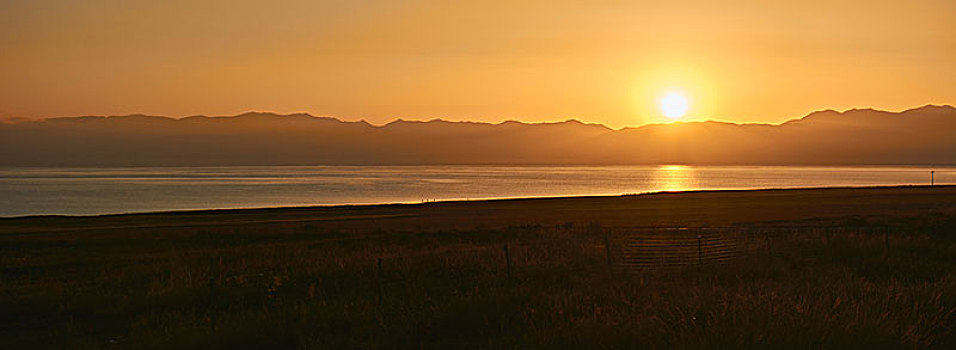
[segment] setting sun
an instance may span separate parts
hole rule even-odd
[[[685,115],[689,107],[688,101],[682,94],[675,92],[671,92],[663,97],[660,102],[660,108],[665,116],[673,120],[679,119]]]

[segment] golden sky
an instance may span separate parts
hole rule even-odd
[[[0,117],[35,117],[140,113],[172,116],[237,114],[245,111],[306,112],[380,124],[397,118],[467,120],[497,122],[511,119],[531,122],[576,119],[619,127],[665,121],[657,101],[669,91],[679,90],[691,101],[687,119],[713,119],[740,122],[780,122],[815,110],[863,107],[897,110],[928,104],[956,104],[956,1],[815,1],[430,1],[62,0],[3,0],[0,4]]]

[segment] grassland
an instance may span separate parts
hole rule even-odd
[[[382,347],[701,347],[956,347],[956,186],[696,192],[614,197],[564,198],[368,206],[207,211],[83,217],[33,217],[0,220],[0,348],[75,348],[266,347],[277,348]],[[723,264],[631,273],[608,268],[604,235],[652,227],[680,227],[759,231],[775,234],[774,247]]]

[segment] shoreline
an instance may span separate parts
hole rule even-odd
[[[627,167],[490,168],[452,166],[447,168],[425,167],[410,170],[398,167],[367,168],[329,167],[305,168],[220,168],[76,169],[0,170],[0,219],[39,216],[98,216],[158,212],[247,209],[352,205],[411,204],[438,201],[464,201],[583,196],[612,196],[670,191],[789,189],[794,188],[910,186],[930,185],[933,170],[938,184],[956,185],[956,168],[816,167],[691,167],[683,166]]]
[[[344,208],[365,208],[427,205],[459,203],[473,203],[507,201],[561,200],[566,199],[635,197],[643,196],[722,192],[724,193],[739,192],[794,191],[819,190],[878,189],[909,188],[944,188],[951,187],[956,188],[956,184],[939,184],[937,185],[899,185],[808,187],[774,188],[738,189],[709,189],[669,191],[668,190],[610,195],[591,195],[508,197],[465,199],[431,200],[410,202],[361,203],[351,204],[322,204],[314,205],[220,208],[189,209],[95,214],[32,214],[17,216],[0,216],[0,223],[4,220],[32,219],[37,218],[93,218],[127,216],[194,214],[210,214],[237,211],[264,211],[309,210]]]
[[[92,214],[33,214],[18,216],[0,216],[0,221],[7,220],[38,218],[93,218],[104,217],[149,215],[218,213],[232,211],[295,210],[310,210],[328,208],[366,208],[396,206],[410,206],[436,204],[512,201],[555,200],[568,199],[632,197],[655,195],[730,192],[800,191],[813,190],[879,189],[906,188],[956,188],[956,184],[938,184],[936,185],[892,185],[858,186],[795,187],[785,188],[727,189],[711,189],[668,191],[668,190],[611,195],[549,196],[509,197],[465,199],[431,200],[416,202],[393,202],[371,203],[288,206],[221,208],[146,211],[138,212]]]
[[[858,215],[877,216],[881,213],[902,212],[912,209],[924,210],[927,201],[940,210],[956,210],[956,185],[907,185],[899,186],[824,187],[779,189],[668,191],[610,196],[536,197],[404,203],[188,210],[78,216],[62,215],[41,215],[0,218],[0,234],[14,232],[49,232],[74,231],[109,228],[184,227],[213,227],[218,226],[296,224],[375,228],[410,227],[440,223],[442,227],[467,226],[483,220],[490,224],[516,225],[531,222],[609,221],[629,225],[690,224],[713,225],[714,221],[749,222]]]

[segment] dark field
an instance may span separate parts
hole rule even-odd
[[[366,347],[635,347],[829,347],[852,346],[956,348],[956,186],[697,192],[615,197],[568,198],[316,208],[290,208],[166,213],[88,217],[45,217],[0,219],[0,348],[86,348],[255,347],[288,348]],[[668,269],[623,264],[624,236],[639,233],[703,235],[733,234],[751,238],[752,246],[718,262],[702,261]],[[605,244],[611,242],[610,265]]]

